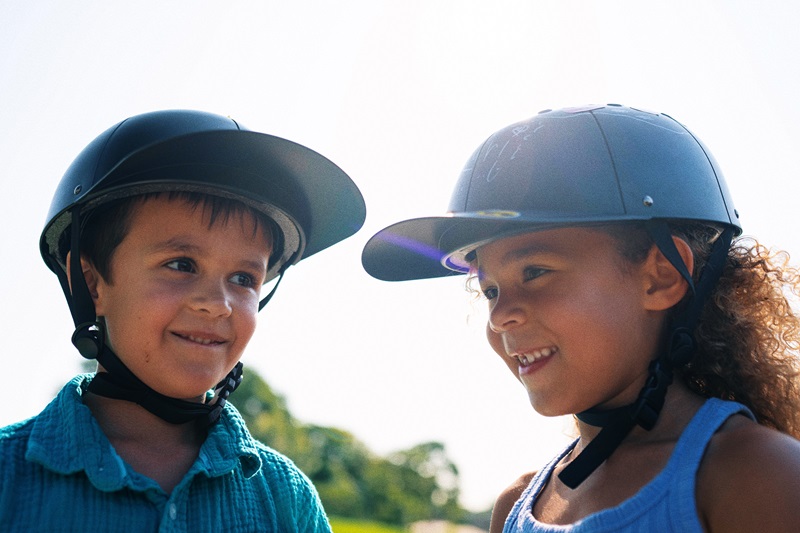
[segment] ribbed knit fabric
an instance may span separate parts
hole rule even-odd
[[[329,532],[330,528],[317,494],[310,482],[289,459],[253,439],[236,409],[228,402],[218,423],[212,427],[193,466],[169,496],[152,480],[137,473],[119,457],[82,400],[81,395],[91,375],[73,378],[40,415],[26,421],[0,429],[0,532],[254,532]]]
[[[554,525],[541,523],[534,518],[532,510],[537,498],[559,461],[569,453],[576,444],[571,444],[534,477],[510,513],[505,524],[504,533],[623,532],[649,532],[702,533],[703,529],[697,514],[695,495],[696,474],[706,448],[712,436],[729,417],[737,413],[741,413],[753,418],[749,410],[740,404],[709,398],[695,415],[680,437],[667,464],[661,472],[633,496],[619,505],[590,515],[573,524],[565,525]]]

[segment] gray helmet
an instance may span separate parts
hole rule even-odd
[[[482,243],[512,234],[555,227],[627,221],[666,220],[703,221],[734,229],[736,234],[741,232],[738,218],[722,174],[712,155],[692,133],[671,117],[613,104],[542,111],[532,118],[506,127],[489,137],[468,161],[457,183],[446,215],[406,220],[390,226],[377,233],[366,245],[362,255],[363,266],[370,275],[388,281],[432,278],[468,271],[464,256]]]
[[[266,214],[280,229],[269,265],[268,280],[274,278],[283,267],[310,256],[355,233],[364,224],[365,204],[357,187],[343,171],[328,159],[305,147],[285,139],[246,130],[229,118],[198,111],[171,110],[142,114],[127,119],[106,130],[81,152],[64,175],[54,196],[40,242],[40,250],[45,261],[56,274],[65,269],[65,257],[58,244],[71,222],[73,208],[80,205],[82,213],[114,199],[150,192],[167,191],[194,191],[238,200]]]
[[[609,411],[591,409],[575,415],[583,421],[603,429],[558,476],[570,489],[579,486],[617,447],[636,424],[650,430],[657,421],[675,369],[689,362],[694,352],[693,331],[705,303],[721,275],[733,234],[741,232],[736,212],[718,166],[704,145],[680,123],[665,115],[610,104],[541,112],[535,117],[504,128],[487,139],[468,162],[456,186],[447,215],[402,221],[377,233],[366,245],[361,258],[365,269],[376,278],[391,281],[431,278],[468,271],[468,254],[483,243],[519,233],[566,226],[642,221],[653,241],[685,279],[691,292],[685,308],[671,318],[663,349],[649,367],[647,380],[635,403]],[[718,226],[721,231],[696,285],[675,246],[668,225],[669,221],[696,221]]]

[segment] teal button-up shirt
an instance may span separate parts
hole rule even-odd
[[[0,532],[277,532],[331,532],[316,491],[310,482],[289,459],[252,438],[235,408],[228,402],[218,423],[212,427],[195,463],[171,494],[167,494],[151,479],[137,473],[120,458],[80,398],[91,375],[73,378],[40,415],[26,421],[0,429]]]

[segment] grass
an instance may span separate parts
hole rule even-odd
[[[334,533],[407,533],[406,529],[394,526],[390,526],[382,523],[343,518],[330,517],[330,523]]]

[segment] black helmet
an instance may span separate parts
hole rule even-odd
[[[87,212],[113,200],[146,193],[173,191],[198,192],[239,201],[263,213],[272,220],[279,231],[273,231],[273,249],[269,261],[266,281],[282,275],[289,266],[350,236],[360,229],[365,219],[365,204],[357,187],[339,167],[316,152],[285,139],[246,130],[229,118],[197,111],[172,110],[142,114],[123,121],[101,134],[82,151],[69,168],[57,188],[40,241],[40,250],[46,263],[58,276],[76,327],[72,341],[84,357],[97,358],[106,371],[98,374],[89,385],[89,390],[99,395],[136,402],[163,419],[174,423],[201,420],[208,424],[216,422],[229,394],[239,385],[242,375],[240,362],[215,388],[217,395],[214,404],[200,404],[163,396],[138,379],[106,344],[104,326],[95,315],[94,305],[80,270],[81,226]],[[267,302],[278,284],[261,300],[259,309]],[[70,286],[67,274],[68,269],[76,273]],[[67,247],[71,252],[70,265],[66,264]]]
[[[712,155],[694,135],[671,117],[616,105],[598,105],[542,112],[530,119],[503,128],[487,139],[468,161],[457,183],[446,215],[413,219],[394,224],[377,233],[367,244],[362,255],[363,267],[375,278],[390,281],[433,278],[467,271],[464,255],[484,242],[520,232],[571,225],[644,220],[687,220],[704,221],[741,231],[736,213],[721,172]]]
[[[354,234],[364,224],[365,204],[357,187],[343,171],[328,159],[305,147],[284,139],[244,129],[232,119],[204,112],[180,110],[171,110],[142,114],[127,119],[103,132],[81,152],[66,172],[55,193],[40,242],[41,254],[53,272],[65,269],[65,259],[59,251],[59,240],[71,222],[71,210],[78,205],[83,212],[117,198],[158,191],[195,191],[238,200],[266,214],[281,229],[270,262],[267,280],[274,278],[284,265],[292,264]]]
[[[720,277],[733,235],[742,231],[722,174],[711,154],[692,133],[671,117],[613,104],[543,111],[533,118],[505,127],[487,139],[467,163],[456,186],[446,216],[411,219],[389,226],[372,237],[363,250],[362,263],[367,272],[378,279],[393,281],[432,278],[469,271],[469,253],[487,242],[516,234],[566,226],[641,221],[655,244],[686,280],[691,294],[684,309],[672,317],[665,343],[657,359],[651,363],[647,382],[635,403],[609,412],[593,409],[576,415],[584,422],[604,428],[558,476],[567,486],[575,488],[603,462],[636,424],[650,430],[656,423],[675,369],[687,363],[694,352],[693,330],[704,304]],[[705,267],[696,284],[676,248],[668,225],[670,221],[701,221],[721,229]]]

